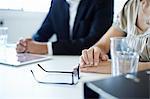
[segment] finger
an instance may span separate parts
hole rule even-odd
[[[100,52],[100,61],[107,61],[109,59],[107,54],[105,54],[101,49]]]
[[[81,67],[80,70],[81,72],[85,72],[90,73],[88,72],[92,73],[95,73],[97,71],[97,67],[95,66],[91,66],[87,67]]]
[[[94,65],[98,65],[100,61],[100,48],[95,47],[94,50]]]
[[[87,56],[90,63],[90,65],[94,65],[94,53],[93,55],[94,51],[94,48],[92,47],[88,49],[87,52]]]
[[[20,39],[18,43],[16,44],[19,44],[23,46],[27,46],[26,41],[25,39]]]
[[[26,38],[26,41],[32,41],[32,39],[30,38]]]
[[[19,44],[18,43],[16,49],[17,53],[25,52],[26,48],[23,46]]]
[[[81,66],[82,68],[85,64],[85,63],[83,59],[82,54],[79,59],[80,68]]]
[[[21,40],[20,39],[20,44],[24,46],[27,46],[27,43],[25,39]]]
[[[80,71],[82,72],[93,73],[102,73],[106,74],[107,73],[108,74],[109,73],[110,75],[111,71],[111,66],[109,65],[106,65],[102,66],[94,66],[84,67],[80,67]]]
[[[82,58],[85,63],[85,64],[89,64],[88,56],[87,53],[87,49],[83,49],[85,50],[82,50]]]
[[[108,56],[109,55],[104,54],[102,54],[101,58],[102,56],[101,60],[102,58],[102,61],[107,61],[109,59]]]
[[[35,45],[32,40],[31,38],[26,38],[23,43],[26,45],[26,47],[25,45],[26,51],[24,52],[31,53],[29,52],[33,53],[37,52],[38,53],[40,51],[34,49],[40,49],[40,47],[39,46],[35,46]]]
[[[92,66],[94,65],[86,64],[85,63],[83,60],[82,56],[80,56],[80,67],[87,67]]]

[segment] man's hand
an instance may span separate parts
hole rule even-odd
[[[30,40],[31,41],[33,40],[30,38],[26,39],[20,39],[17,43],[17,45],[16,49],[17,53],[22,53],[27,52],[27,44]]]
[[[18,44],[17,42],[17,46],[16,50],[18,53],[22,53],[26,52],[26,53],[41,54],[48,54],[48,51],[47,44],[43,42],[39,42],[33,41],[33,40],[29,38],[30,39],[23,39],[19,40]]]

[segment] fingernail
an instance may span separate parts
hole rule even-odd
[[[87,62],[86,62],[87,65],[91,63]]]
[[[104,60],[106,60],[106,57],[104,56],[101,58]]]
[[[93,65],[93,62],[90,62],[90,65]]]

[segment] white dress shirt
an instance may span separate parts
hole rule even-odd
[[[76,15],[78,7],[80,0],[65,0],[68,2],[69,6],[69,12],[70,18],[69,22],[70,28],[70,36],[72,36],[72,32],[73,28]]]
[[[66,0],[66,1],[69,5],[69,16],[70,14],[69,24],[70,28],[69,26],[70,32],[70,36],[72,36],[72,32],[73,28],[76,15],[78,7],[80,0]],[[52,44],[53,43],[49,42],[47,43],[48,49],[48,54],[51,55],[53,54],[52,51],[53,53]]]

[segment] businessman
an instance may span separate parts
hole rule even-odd
[[[17,48],[16,49],[18,53],[25,52],[39,54],[43,54],[64,55],[80,55],[82,50],[88,48],[97,42],[111,25],[113,20],[113,5],[114,1],[112,0],[52,0],[50,9],[42,25],[35,35],[34,33],[32,38],[21,39],[17,44]],[[49,42],[49,39],[53,36],[51,35],[56,34],[57,38],[57,42]]]

